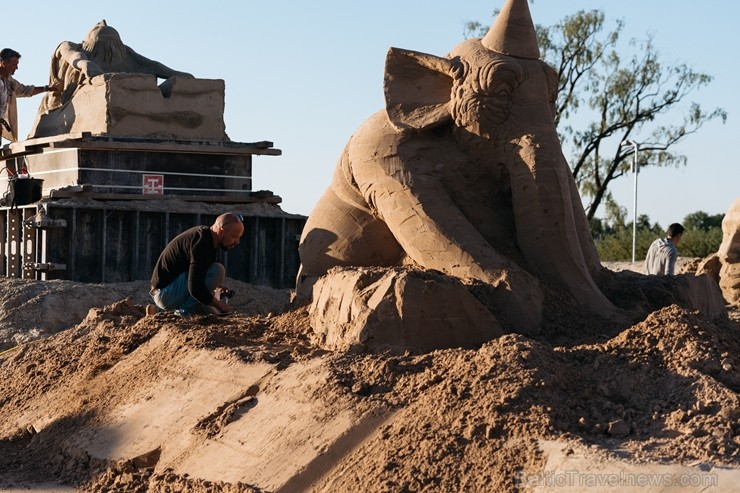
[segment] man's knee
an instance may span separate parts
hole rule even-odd
[[[208,269],[206,276],[206,282],[207,286],[211,291],[223,284],[225,277],[225,269],[223,265],[215,261]]]

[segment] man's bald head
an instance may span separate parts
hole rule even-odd
[[[239,243],[240,239],[244,232],[244,227],[241,216],[233,213],[225,213],[218,216],[211,227],[214,237],[215,246],[225,250],[233,248]]]
[[[235,223],[242,223],[242,219],[241,216],[234,213],[225,213],[218,216],[215,220],[213,226],[218,227],[224,227],[230,224]]]

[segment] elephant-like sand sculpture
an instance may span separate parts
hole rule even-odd
[[[336,266],[389,266],[410,265],[464,279],[475,279],[490,286],[492,304],[503,327],[521,333],[535,333],[542,320],[545,283],[569,294],[583,310],[609,318],[618,311],[598,287],[601,277],[608,275],[601,265],[573,177],[561,148],[553,118],[558,74],[541,59],[527,0],[508,0],[485,37],[463,41],[444,57],[395,48],[388,50],[384,83],[386,107],[368,119],[352,136],[340,158],[331,184],[308,217],[299,248],[302,277],[317,278]]]

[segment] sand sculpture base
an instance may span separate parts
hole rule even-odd
[[[80,132],[88,132],[94,135],[102,134],[117,137],[143,137],[218,140],[228,140],[223,119],[225,85],[223,80],[196,79],[173,77],[158,85],[154,75],[119,73],[108,73],[92,78],[90,83],[79,88],[72,99],[62,106],[38,117],[28,138],[36,138]]]
[[[451,347],[474,347],[504,334],[496,319],[468,290],[458,279],[438,273],[398,268],[334,268],[326,275],[321,277],[313,287],[313,302],[309,310],[311,324],[318,344],[328,350],[385,350],[422,352]]]
[[[476,290],[481,288],[479,284],[467,285],[458,279],[438,272],[400,267],[389,268],[367,267],[335,267],[326,274],[312,281],[312,301],[308,312],[314,343],[327,350],[338,351],[383,352],[387,351],[420,353],[449,348],[474,348],[513,330],[504,329],[496,315],[480,301]],[[719,287],[710,277],[685,274],[674,276],[647,276],[629,271],[615,272],[605,291],[635,311],[647,313],[657,306],[676,305],[699,312],[709,320],[726,320],[727,314]],[[562,317],[579,312],[578,306],[560,306]],[[598,322],[618,326],[625,322],[605,318]],[[552,318],[556,314],[548,312],[545,318]],[[544,333],[548,335],[549,327],[544,327]],[[549,295],[555,301],[556,293]]]

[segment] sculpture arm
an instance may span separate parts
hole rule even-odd
[[[88,79],[103,73],[103,71],[97,64],[90,60],[79,46],[69,42],[64,42],[59,45],[56,54],[56,58],[61,59],[73,68],[81,72]]]
[[[374,156],[352,166],[353,177],[361,194],[369,205],[386,225],[408,256],[423,268],[438,270],[462,279],[470,278],[479,280],[494,288],[493,295],[496,307],[504,307],[505,319],[525,332],[533,331],[540,324],[543,296],[538,281],[495,249],[462,212],[439,177],[435,176],[433,163],[423,158],[426,152],[438,155],[448,155],[438,141],[417,142],[419,152],[409,152],[398,149],[392,136],[378,144],[376,140],[353,139],[350,144],[350,154],[357,156]]]
[[[134,51],[134,50],[127,46],[126,49],[130,60],[132,61],[134,72],[144,73],[154,75],[161,79],[166,79],[170,77],[176,76],[188,78],[195,78],[192,74],[175,70],[170,68],[159,62],[148,58]]]

